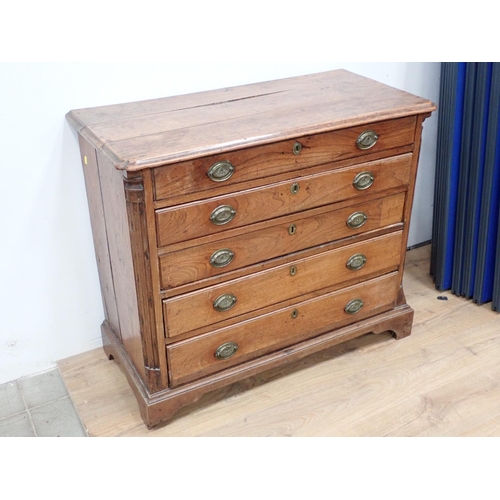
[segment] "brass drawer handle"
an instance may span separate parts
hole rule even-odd
[[[362,308],[364,304],[362,300],[358,298],[350,301],[345,307],[345,312],[349,314],[355,314],[359,312]]]
[[[358,173],[355,177],[353,181],[353,185],[355,189],[362,191],[367,189],[371,187],[375,179],[372,173],[368,171],[363,171],[365,172]]]
[[[231,221],[235,217],[236,213],[235,209],[229,205],[223,205],[214,209],[210,216],[210,221],[215,225],[223,225]]]
[[[352,229],[360,228],[361,227],[365,224],[368,219],[368,217],[365,212],[359,211],[355,212],[349,216],[346,222],[347,226]]]
[[[359,135],[356,141],[356,146],[361,150],[367,150],[373,147],[377,143],[379,136],[372,130],[366,130]]]
[[[214,252],[211,256],[209,261],[211,266],[215,268],[221,268],[226,266],[230,264],[233,259],[235,254],[231,250],[227,249],[221,249]]]
[[[302,147],[301,143],[297,142],[295,142],[293,146],[293,154],[295,155],[299,155],[302,149]]]
[[[228,359],[234,355],[238,349],[238,345],[234,342],[227,342],[219,346],[214,354],[217,359]]]
[[[215,299],[213,304],[214,309],[220,312],[226,311],[232,308],[235,304],[237,300],[236,296],[232,294],[223,294]]]
[[[229,161],[223,161],[215,163],[211,166],[207,172],[207,176],[214,182],[222,182],[229,179],[233,175],[235,168]]]
[[[350,270],[358,270],[362,268],[365,264],[367,261],[367,259],[365,255],[359,253],[354,255],[349,258],[346,264],[346,267]]]

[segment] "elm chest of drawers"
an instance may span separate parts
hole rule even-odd
[[[410,335],[413,311],[406,303],[402,289],[402,276],[423,121],[436,108],[431,102],[342,70],[182,96],[72,111],[66,117],[78,132],[105,313],[102,331],[105,352],[121,365],[137,398],[144,421],[150,427],[169,419],[177,410],[210,391],[363,334],[392,331],[397,339]]]

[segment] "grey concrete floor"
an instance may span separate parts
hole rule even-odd
[[[57,367],[48,371],[26,377],[0,385],[0,437],[84,437],[88,435],[76,411]]]

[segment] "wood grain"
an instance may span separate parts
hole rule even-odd
[[[405,201],[404,214],[404,225],[401,252],[403,262],[405,258],[409,233],[415,188],[421,145],[424,121],[431,115],[429,114],[418,115],[416,125],[415,136],[414,153],[412,157],[412,161],[410,173],[410,184],[414,188],[408,190],[407,196]],[[402,275],[400,275],[400,279],[402,280]]]
[[[84,424],[92,436],[382,436],[500,436],[500,338],[500,315],[491,311],[489,304],[479,306],[446,292],[447,301],[436,300],[437,292],[428,273],[430,250],[429,246],[408,252],[404,283],[408,301],[416,309],[412,335],[401,342],[395,342],[387,335],[365,335],[280,368],[275,369],[205,395],[201,400],[179,411],[176,417],[163,427],[149,430],[143,424],[134,395],[118,365],[107,360],[101,348],[58,362],[61,373]]]
[[[360,203],[340,209],[325,211],[311,210],[295,216],[292,222],[276,219],[269,225],[261,229],[247,231],[237,236],[223,237],[217,241],[197,245],[195,240],[191,247],[169,253],[165,252],[160,254],[159,260],[162,288],[166,289],[201,280],[283,255],[319,245],[401,222],[405,197],[405,192],[394,195]],[[220,249],[228,249],[233,252],[234,256],[230,263],[222,268],[213,267],[210,263],[211,256]],[[349,228],[346,223],[349,216],[356,211],[363,211],[368,217],[367,221],[361,228]],[[295,225],[296,231],[291,236],[289,229],[291,224]]]
[[[412,154],[406,154],[401,156],[368,163],[363,163],[343,169],[329,171],[311,176],[302,177],[256,189],[242,191],[236,194],[214,198],[206,201],[196,202],[157,211],[157,223],[158,243],[160,247],[210,234],[219,233],[228,229],[242,226],[288,214],[301,211],[347,199],[361,199],[367,192],[371,193],[408,185]],[[209,220],[212,212],[222,206],[231,206],[236,212],[235,218],[223,225],[215,225]],[[353,181],[356,175],[365,171],[371,172],[375,178],[373,185],[363,192],[354,188]],[[294,183],[298,183],[298,192],[294,195],[290,189]]]
[[[99,181],[87,184],[93,191],[90,202],[101,201],[106,243],[95,248],[109,261],[118,321],[110,314],[101,327],[105,352],[122,367],[136,396],[145,424],[154,426],[214,390],[370,332],[392,331],[397,339],[410,335],[413,316],[400,285],[423,119],[436,107],[431,102],[343,71],[183,97],[69,112],[68,119],[79,132],[84,151],[96,151]],[[194,275],[186,281],[160,273],[160,258],[164,264],[167,255],[233,238],[247,244],[246,259],[221,274]],[[323,215],[338,210],[345,218],[348,206],[380,201],[366,229],[346,234],[346,227],[329,236]],[[212,355],[203,367],[205,344],[231,330],[245,346],[227,365],[214,364]],[[236,172],[226,184],[207,181],[208,163],[225,158],[235,162]],[[366,298],[366,305],[353,321],[336,307],[352,290]],[[354,142],[367,127],[374,130],[379,139],[367,152],[358,148]],[[365,190],[354,189],[354,176],[369,170],[376,180]],[[222,314],[213,307],[228,292],[236,295],[236,306]],[[347,270],[346,260],[363,252],[368,262],[358,271]],[[271,336],[253,337],[253,323],[266,320]],[[212,217],[228,204],[235,219],[216,221]],[[282,319],[282,313],[301,304],[291,323]],[[296,249],[281,235],[286,221],[288,236],[298,236]],[[260,234],[258,239],[243,240],[243,234]],[[265,243],[265,237],[274,239],[277,253],[273,254],[273,244]],[[281,233],[265,233],[280,225]],[[99,233],[99,202],[95,230]],[[293,151],[297,137],[302,142]]]
[[[244,362],[248,360],[285,347],[316,335],[362,320],[393,308],[396,302],[398,277],[396,272],[363,283],[304,302],[299,302],[293,306],[217,331],[167,346],[167,352],[169,363],[169,375],[173,387]],[[227,342],[234,342],[239,346],[236,352],[230,359],[220,360],[213,356],[218,347]],[[344,309],[351,300],[360,298],[364,304],[361,310],[354,315],[346,313]]]
[[[166,373],[166,364],[158,345],[163,345],[163,329],[161,329],[161,336],[157,335],[155,306],[158,306],[157,301],[152,300],[153,282],[153,276],[158,274],[154,265],[157,261],[155,253],[151,260],[151,250],[145,206],[146,200],[144,181],[143,177],[137,176],[124,179],[124,187],[130,235],[130,247],[133,261],[139,322],[140,327],[135,336],[142,342],[142,352],[145,375],[144,380],[150,392],[158,391],[166,386],[166,379],[161,375]],[[153,244],[153,253],[156,249]]]
[[[436,106],[429,101],[343,70],[328,72],[246,86],[134,103],[71,111],[67,116],[72,125],[96,148],[101,150],[118,168],[133,170],[191,159],[212,154],[265,144],[297,137],[433,111]],[[158,125],[150,129],[152,115]],[[316,99],[321,93],[321,100]]]
[[[350,158],[357,158],[356,162],[363,161],[364,156],[408,145],[413,145],[416,118],[412,116],[395,120],[366,125],[274,143],[264,146],[249,148],[240,151],[230,152],[186,162],[182,162],[154,169],[155,191],[157,201],[191,193],[203,193],[221,185],[226,186],[261,178],[265,178],[285,172],[300,171],[311,166],[341,161]],[[215,182],[208,177],[207,173],[211,166],[220,161],[229,161],[234,167],[234,173],[227,181]],[[367,150],[360,150],[356,145],[357,137],[367,129],[373,129],[379,137],[375,145]],[[293,146],[297,140],[302,148],[299,154],[293,154]]]
[[[122,172],[116,170],[107,159],[98,152],[97,156],[103,205],[106,224],[107,240],[119,321],[119,331],[114,333],[120,338],[132,358],[135,368],[145,378],[145,371],[138,305],[129,227],[129,223]]]
[[[319,252],[317,255],[235,280],[170,299],[164,301],[165,332],[169,338],[204,327],[233,319],[237,321],[242,314],[257,310],[322,289],[339,289],[347,283],[359,282],[369,276],[397,269],[400,262],[400,245],[402,233],[398,232],[326,252]],[[233,294],[237,299],[235,305],[228,310],[220,312],[214,308],[215,299],[225,294]],[[366,258],[366,264],[360,269],[353,271],[345,267],[349,258],[357,254],[363,254]],[[291,267],[295,267],[295,274],[291,275]]]
[[[97,160],[96,151],[85,141],[79,136],[80,149],[88,202],[94,246],[99,276],[102,298],[104,307],[105,317],[109,323],[112,329],[120,336],[120,327],[112,274],[107,237],[106,221],[105,217]]]
[[[215,183],[209,191],[198,191],[187,193],[183,195],[171,196],[154,202],[155,209],[161,209],[208,198],[221,196],[236,192],[245,189],[252,189],[293,179],[324,172],[325,168],[323,164],[305,168],[299,171],[294,170],[288,171],[262,178],[256,178],[239,183],[229,184],[224,184],[224,182]],[[383,158],[398,156],[413,152],[413,144],[409,145],[382,151],[373,153],[365,152],[362,157],[365,163],[379,160]],[[355,157],[349,159],[337,161],[330,165],[334,168],[342,168],[351,166],[358,163]],[[167,166],[172,168],[178,163]]]

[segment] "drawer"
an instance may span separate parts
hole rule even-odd
[[[170,381],[172,386],[179,385],[291,345],[301,341],[336,329],[389,310],[395,306],[399,281],[398,272],[381,277],[284,308],[214,332],[170,345],[166,347],[168,360]],[[345,311],[350,304],[351,314]],[[354,313],[360,305],[361,309]]]
[[[408,185],[412,158],[411,153],[399,156],[385,159],[295,179],[212,199],[159,210],[156,212],[158,243],[160,247],[246,225],[352,198],[361,198],[368,192],[377,192]],[[371,175],[374,183],[364,185]],[[353,184],[359,181],[358,188]]]
[[[403,118],[328,132],[241,150],[160,167],[153,169],[153,176],[156,200],[162,200],[192,193],[199,192],[201,197],[206,197],[205,192],[225,185],[229,186],[246,181],[250,181],[326,163],[349,159],[413,144],[416,119],[412,116]],[[360,149],[356,144],[357,139],[367,130],[373,130],[378,136],[377,142],[369,149]],[[299,151],[296,145],[297,141],[301,146]]]
[[[367,276],[395,270],[399,265],[401,253],[402,233],[398,232],[322,253],[241,278],[169,299],[163,301],[164,307],[165,329],[168,337],[174,337],[209,325],[213,325],[259,309],[329,287],[341,288],[342,283],[360,280]]]
[[[273,220],[272,225],[215,241],[160,255],[159,260],[160,264],[161,286],[166,289],[201,280],[263,261],[350,236],[391,225],[402,221],[405,196],[405,191],[394,195],[353,205],[340,209],[323,210],[315,209],[297,215],[292,219],[285,217]],[[347,224],[358,211],[366,215],[366,221],[361,227],[354,227]]]

